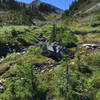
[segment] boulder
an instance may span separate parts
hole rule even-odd
[[[90,48],[95,49],[99,49],[100,47],[100,45],[96,44],[92,44],[88,43],[86,44],[82,44],[81,47]]]
[[[62,45],[57,42],[52,42],[54,43],[46,43],[43,47],[43,55],[51,58],[55,60],[60,60],[66,55],[70,55],[70,52]]]

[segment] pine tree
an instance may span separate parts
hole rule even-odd
[[[50,42],[55,42],[56,40],[56,35],[57,33],[56,28],[56,24],[54,22],[51,35],[50,40]]]

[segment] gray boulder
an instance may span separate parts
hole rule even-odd
[[[61,60],[64,56],[65,55],[70,55],[70,52],[62,45],[57,42],[52,42],[54,43],[46,43],[43,48],[43,55],[51,58],[55,60]]]

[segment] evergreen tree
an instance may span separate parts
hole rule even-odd
[[[55,23],[54,22],[51,35],[50,40],[50,42],[55,42],[56,40],[56,35],[57,33],[56,28],[57,28]]]

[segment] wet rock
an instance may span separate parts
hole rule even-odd
[[[5,57],[8,53],[18,52],[21,52],[22,49],[17,45],[13,44],[12,45],[10,44],[2,44],[4,43],[0,44],[0,57],[4,57],[3,56]]]
[[[54,43],[48,43],[44,45],[43,50],[43,55],[51,58],[55,60],[60,60],[66,55],[70,55],[70,52],[62,45],[57,42],[52,42]]]

